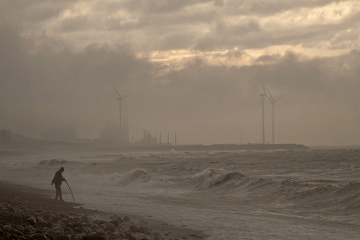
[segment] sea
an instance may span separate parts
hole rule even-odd
[[[136,215],[170,224],[180,228],[189,228],[203,232],[209,240],[228,239],[327,239],[360,239],[360,150],[355,148],[286,150],[242,151],[176,151],[172,150],[160,152],[153,151],[125,152],[118,149],[73,149],[69,150],[49,149],[4,149],[0,150],[0,180],[53,191],[55,196],[55,190],[51,182],[56,171],[64,167],[63,175],[69,185],[62,183],[64,201],[75,201],[83,204],[87,208],[123,215]]]

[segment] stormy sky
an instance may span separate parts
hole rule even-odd
[[[130,125],[130,135],[136,141],[141,137],[144,129],[152,133],[177,133],[178,144],[240,143],[242,134],[243,143],[261,143],[262,137],[261,96],[263,82],[274,98],[281,97],[275,106],[275,123],[276,143],[296,143],[308,145],[343,145],[360,144],[360,1],[306,0],[299,1],[277,0],[206,0],[65,0],[61,1],[39,0],[28,1],[18,0],[0,0],[0,129],[7,129],[31,137],[40,138],[42,130],[55,126],[67,125],[76,127],[78,138],[98,139],[100,130],[106,126],[118,124],[118,105],[114,85],[122,95],[133,92],[124,102]],[[266,98],[265,107],[266,141],[272,143],[271,118],[271,105]]]

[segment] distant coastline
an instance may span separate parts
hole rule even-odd
[[[36,142],[16,143],[0,143],[0,149],[5,150],[17,149],[30,150],[73,150],[90,150],[92,151],[97,150],[104,151],[102,150],[130,151],[230,151],[253,150],[278,150],[305,149],[309,149],[309,147],[299,144],[242,144],[244,145],[236,144],[218,144],[204,145],[200,144],[188,145],[137,145],[113,146],[99,145],[87,143],[73,143],[63,142],[41,141]]]
[[[244,145],[236,144],[220,144],[204,145],[198,144],[200,145],[162,145],[140,146],[127,146],[121,147],[121,149],[128,150],[155,150],[164,151],[168,150],[181,151],[224,151],[247,150],[265,150],[298,149],[309,149],[309,147],[303,145],[295,144],[242,144]]]

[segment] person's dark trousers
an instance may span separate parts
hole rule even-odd
[[[56,195],[55,200],[58,200],[58,198],[61,200],[63,200],[62,197],[61,185],[55,184],[56,191]]]

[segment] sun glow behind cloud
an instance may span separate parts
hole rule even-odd
[[[186,49],[166,51],[154,51],[149,53],[143,52],[137,54],[138,57],[150,60],[152,62],[159,63],[171,67],[171,70],[179,70],[186,66],[187,63],[195,59],[200,59],[210,65],[217,66],[225,65],[228,66],[242,66],[256,64],[266,64],[257,61],[258,58],[265,55],[270,55],[282,57],[289,52],[301,55],[307,58],[328,57],[338,56],[351,51],[351,49],[333,49],[329,48],[330,42],[323,41],[313,48],[308,48],[300,44],[294,46],[290,45],[285,45],[271,46],[259,49],[246,49],[240,52],[237,48],[229,50],[200,51],[186,50]]]
[[[202,51],[190,49],[181,49],[165,51],[159,51],[141,52],[137,54],[141,58],[147,58],[151,61],[170,66],[175,66],[179,69],[189,61],[196,58],[201,59],[211,65],[219,65],[238,66],[258,64],[257,58],[264,55],[273,55],[284,56],[287,52],[291,52],[305,56],[307,58],[330,57],[345,54],[360,46],[359,38],[355,41],[351,41],[343,42],[338,46],[329,39],[310,44],[299,43],[292,45],[287,44],[271,45],[261,48],[244,48],[240,51],[237,47],[226,49],[222,48],[211,50],[204,50]],[[232,16],[224,17],[222,21],[226,22],[227,25],[235,26],[237,24],[247,22],[253,20],[259,23],[261,29],[264,33],[273,34],[286,31],[288,29],[305,28],[315,26],[339,24],[359,13],[360,7],[360,3],[353,1],[345,1],[347,2],[332,3],[325,6],[314,8],[302,8],[294,10],[290,10],[274,15],[262,17],[252,16]],[[203,34],[211,34],[211,29],[203,28]],[[345,33],[351,33],[354,29],[346,29]],[[340,33],[333,38],[340,37]],[[231,54],[236,51],[238,54]]]

